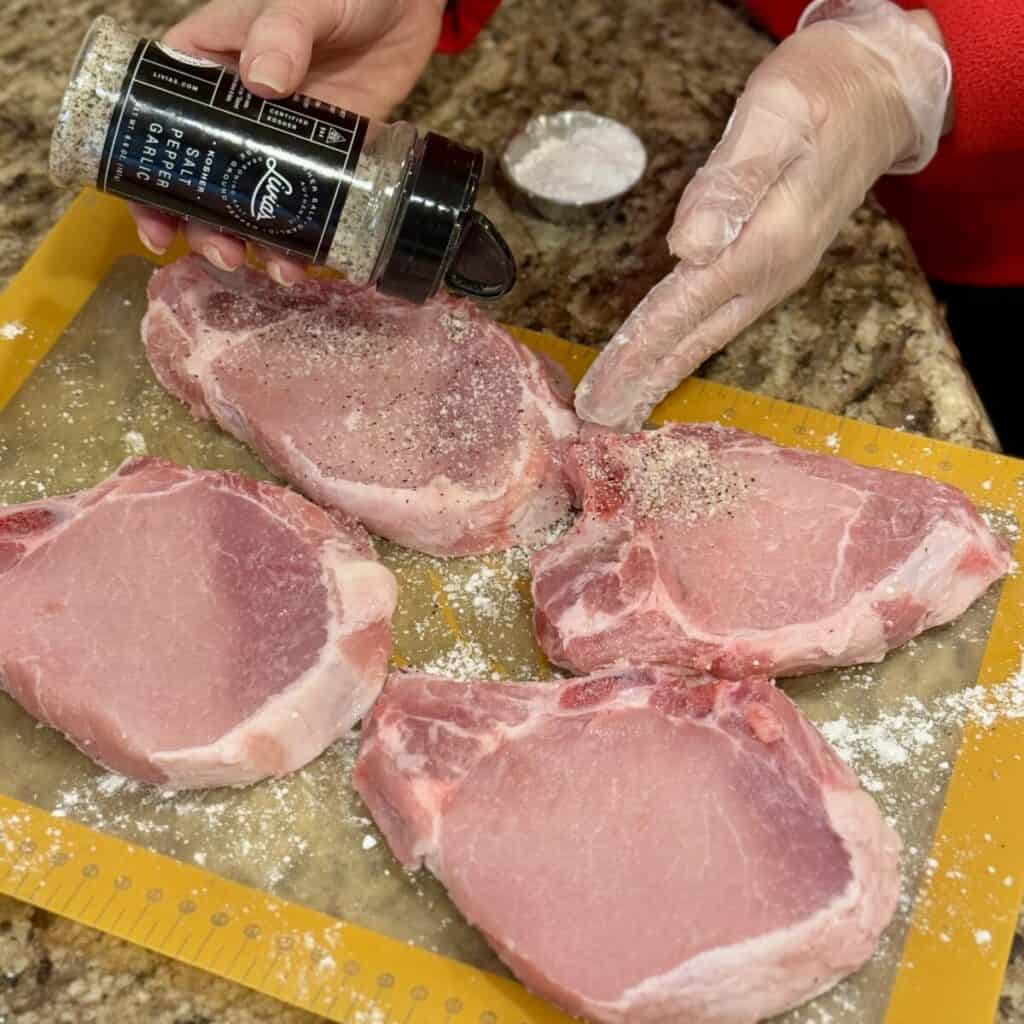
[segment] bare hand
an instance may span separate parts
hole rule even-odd
[[[444,0],[212,0],[171,29],[163,40],[172,47],[240,69],[243,84],[258,96],[273,98],[302,92],[369,117],[382,118],[410,92],[434,49],[440,30]],[[245,261],[245,243],[197,222],[183,223],[171,214],[130,203],[142,242],[155,254],[165,252],[181,228],[189,245],[220,269],[235,270]],[[261,250],[270,274],[281,283],[294,283],[305,274],[304,264],[271,250]]]

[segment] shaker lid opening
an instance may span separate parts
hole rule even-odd
[[[508,293],[515,284],[517,271],[515,262],[507,243],[490,220],[478,211],[472,210],[466,219],[455,254],[445,278],[448,288],[457,294],[484,299],[497,299]]]
[[[380,291],[418,304],[426,301],[446,282],[453,291],[483,298],[497,297],[508,291],[515,279],[515,264],[507,245],[487,219],[473,209],[484,166],[484,155],[431,132],[425,136],[392,248],[376,285]]]

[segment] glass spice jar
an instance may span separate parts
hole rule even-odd
[[[386,125],[303,95],[271,100],[252,95],[232,70],[131,34],[104,15],[91,25],[74,64],[52,138],[49,170],[56,184],[67,187],[85,185],[173,213],[341,271],[355,284],[373,284],[381,291],[420,304],[445,284],[455,292],[482,298],[499,298],[515,284],[515,262],[496,228],[473,206],[484,167],[484,154],[404,122]]]

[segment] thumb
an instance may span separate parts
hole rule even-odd
[[[315,41],[330,35],[335,28],[334,4],[327,0],[271,0],[251,23],[241,55],[240,70],[243,83],[255,94],[267,98],[289,95],[299,91],[307,74]]]

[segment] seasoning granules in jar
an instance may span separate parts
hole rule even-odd
[[[484,164],[483,154],[402,121],[388,126],[304,95],[268,100],[247,91],[236,73],[213,62],[176,51],[159,42],[133,37],[108,17],[98,17],[92,25],[77,56],[58,117],[51,146],[51,177],[61,186],[86,185],[174,213],[342,271],[351,280],[415,302],[426,301],[444,282],[454,291],[486,298],[505,294],[515,281],[515,264],[499,232],[473,207]]]

